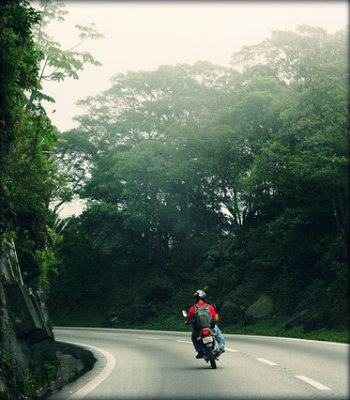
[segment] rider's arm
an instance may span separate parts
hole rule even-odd
[[[187,318],[185,322],[185,324],[191,324],[193,321],[195,312],[195,308],[193,305],[189,310],[187,314]]]
[[[212,305],[209,305],[209,309],[211,316],[212,320],[217,321],[218,321],[219,317],[218,319],[218,315],[217,313]]]

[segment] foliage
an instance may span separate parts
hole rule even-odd
[[[95,28],[93,23],[86,26],[80,25],[75,25],[80,34],[78,35],[79,41],[69,49],[63,50],[61,44],[47,34],[47,27],[54,21],[62,23],[65,21],[64,16],[69,13],[64,9],[65,5],[61,0],[42,0],[39,2],[41,14],[40,23],[35,25],[33,32],[36,45],[43,57],[40,67],[39,78],[39,84],[31,91],[30,102],[32,103],[37,100],[46,100],[54,103],[54,99],[41,92],[43,81],[51,81],[60,82],[67,78],[79,79],[79,72],[83,70],[86,64],[97,65],[102,65],[88,52],[74,50],[89,39],[98,39],[103,38],[103,34],[99,33]]]
[[[128,72],[114,76],[111,88],[97,97],[83,100],[87,113],[76,118],[81,127],[63,134],[62,163],[77,160],[88,167],[89,174],[77,170],[71,182],[79,195],[88,201],[88,208],[80,217],[73,219],[59,250],[59,275],[53,278],[52,309],[59,309],[61,321],[95,308],[100,310],[100,324],[108,325],[110,315],[117,315],[122,326],[159,326],[160,313],[165,307],[174,310],[167,321],[175,326],[176,313],[191,302],[190,294],[198,287],[206,288],[219,309],[223,326],[247,325],[251,322],[249,312],[259,299],[269,299],[269,318],[293,318],[301,313],[305,316],[297,321],[302,331],[344,329],[348,324],[347,249],[348,219],[348,126],[347,111],[348,101],[347,42],[345,30],[330,34],[321,29],[302,26],[295,32],[278,31],[258,45],[245,47],[231,59],[241,71],[201,62],[190,65],[163,66],[155,71]]]
[[[36,86],[37,78],[37,63],[39,56],[31,39],[31,35],[30,30],[32,25],[38,21],[39,15],[35,13],[33,9],[27,7],[27,2],[19,0],[13,1],[4,0],[1,4],[0,11],[0,42],[1,48],[7,50],[1,52],[0,59],[0,152],[1,160],[5,157],[9,149],[10,142],[14,141],[16,124],[17,119],[21,117],[21,113],[18,105],[24,101],[24,97],[23,90],[28,90]]]
[[[64,223],[56,223],[49,208],[50,203],[54,200],[60,204],[72,198],[72,190],[67,184],[64,171],[59,171],[59,160],[55,157],[54,150],[57,143],[57,129],[53,127],[40,102],[45,96],[39,92],[43,80],[47,79],[59,81],[69,76],[76,79],[86,63],[99,64],[90,54],[69,50],[61,50],[61,46],[48,36],[45,30],[52,19],[63,22],[65,13],[63,3],[44,1],[40,3],[42,11],[36,11],[25,1],[17,0],[13,2],[4,1],[1,6],[1,39],[2,48],[7,50],[2,52],[1,96],[1,166],[0,170],[1,186],[0,198],[2,230],[17,232],[19,248],[30,248],[41,270],[43,281],[47,287],[47,271],[55,266],[55,255],[52,246]],[[74,49],[88,39],[97,39],[102,36],[92,27],[79,26],[79,43],[75,45]]]
[[[41,55],[35,47],[31,32],[32,26],[39,21],[40,15],[30,7],[26,1],[3,1],[0,8],[1,38],[1,45],[4,50],[1,54],[2,60],[1,64],[4,69],[1,74],[1,140],[0,195],[1,223],[0,230],[1,234],[12,232],[16,239],[28,232],[39,248],[42,238],[42,220],[46,218],[50,194],[56,183],[56,170],[53,166],[50,154],[55,142],[55,131],[41,107],[26,108],[27,100],[24,91],[34,89],[37,85],[38,63]]]

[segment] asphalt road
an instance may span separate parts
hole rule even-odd
[[[190,333],[87,328],[55,328],[54,333],[57,340],[78,344],[92,350],[98,360],[93,370],[50,397],[50,400],[75,399],[167,399],[349,399],[349,345],[335,343],[239,335],[224,335],[226,340],[226,352],[221,356],[216,370],[212,370],[204,360],[197,360],[190,339]]]

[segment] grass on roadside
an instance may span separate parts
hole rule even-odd
[[[315,340],[336,342],[349,343],[349,331],[345,329],[334,330],[320,329],[308,332],[305,332],[303,326],[297,326],[290,329],[285,329],[283,321],[268,320],[270,321],[260,321],[250,325],[228,326],[224,328],[225,333],[243,334],[252,335],[284,337],[299,338],[311,340]]]
[[[219,325],[222,329],[223,333],[230,334],[241,334],[263,336],[269,336],[284,337],[299,338],[311,340],[329,341],[334,342],[349,343],[349,331],[345,329],[334,330],[320,329],[309,332],[305,332],[303,326],[297,326],[288,330],[284,329],[285,320],[277,319],[275,320],[268,320],[260,321],[250,325],[231,325],[223,326]],[[184,325],[185,319],[180,315],[171,315],[164,318],[163,316],[159,316],[153,319],[143,323],[126,323],[120,322],[114,328],[139,329],[173,331],[191,331],[191,327]],[[64,318],[54,321],[55,325],[65,326],[98,327],[112,327],[106,324],[106,319],[101,317],[101,313],[91,311],[85,314],[79,313],[69,315]]]

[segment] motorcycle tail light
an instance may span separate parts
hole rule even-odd
[[[208,330],[203,330],[202,333],[204,335],[209,335],[210,333],[210,331]]]

